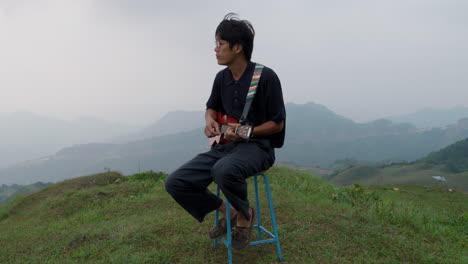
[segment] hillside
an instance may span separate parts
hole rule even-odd
[[[151,172],[125,177],[117,173],[111,172],[68,180],[48,187],[41,191],[10,203],[0,209],[0,263],[201,263],[205,264],[226,263],[226,249],[214,249],[207,233],[213,226],[214,214],[209,215],[204,223],[199,224],[174,202],[165,191],[163,183],[164,174]],[[357,186],[349,187],[336,187],[305,172],[283,168],[272,168],[269,173],[285,263],[466,263],[467,259],[465,255],[468,201],[465,193],[449,192],[445,189],[411,186],[399,186],[400,192],[385,187],[369,190]],[[277,263],[274,244],[249,247],[239,252],[234,252],[234,263]]]
[[[445,165],[450,172],[455,172],[455,173],[459,172],[468,171],[468,138],[457,142],[439,151],[431,153],[425,158],[421,160],[423,161],[435,164],[441,164]]]
[[[363,165],[352,166],[328,177],[329,180],[337,184],[346,185],[357,183],[370,185],[393,184],[411,184],[440,185],[461,190],[468,191],[468,138],[463,140],[459,141],[440,150],[432,153],[423,158],[413,162],[405,162],[381,166]],[[445,181],[438,180],[433,176],[440,176],[444,177]]]

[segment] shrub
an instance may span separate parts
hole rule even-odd
[[[140,181],[144,181],[149,180],[153,181],[164,180],[167,176],[167,174],[162,172],[155,172],[151,170],[150,171],[139,173],[128,176],[129,180]]]
[[[331,196],[334,201],[348,203],[354,206],[361,204],[378,201],[380,199],[375,191],[367,191],[358,184],[354,184],[353,186],[349,187],[344,187],[337,189],[335,193]]]

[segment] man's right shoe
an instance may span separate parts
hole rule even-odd
[[[250,244],[249,243],[251,238],[252,230],[254,223],[255,216],[255,212],[253,208],[250,208],[251,212],[250,224],[248,227],[244,227],[236,226],[235,230],[232,233],[232,248],[236,250],[239,250],[245,247]]]
[[[227,226],[226,220],[224,217],[220,219],[219,218],[218,225],[213,228],[209,233],[209,237],[212,239],[216,239],[221,237],[225,235],[227,232],[226,226]],[[235,225],[236,227],[237,219],[237,214],[231,219],[230,224],[232,229]]]

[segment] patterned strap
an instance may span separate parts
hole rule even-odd
[[[244,123],[246,119],[250,109],[250,107],[255,96],[257,89],[258,84],[264,67],[264,65],[257,63],[256,63],[249,90],[247,94],[246,101],[241,118],[239,119],[239,123],[242,124]]]
[[[260,64],[256,64],[249,90],[248,94],[247,95],[247,100],[254,98],[256,91],[264,66]]]

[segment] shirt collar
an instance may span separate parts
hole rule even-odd
[[[244,72],[237,82],[242,86],[246,84],[249,85],[251,80],[252,74],[255,67],[255,63],[251,61],[249,61],[246,68]],[[229,68],[226,68],[225,75],[225,81],[226,85],[231,85],[237,81],[233,79],[231,71],[230,72]]]

